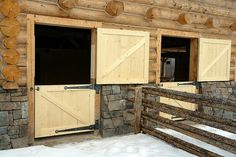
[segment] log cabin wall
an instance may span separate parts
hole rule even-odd
[[[236,2],[232,0],[205,0],[204,3],[198,0],[119,0],[116,6],[109,0],[73,0],[69,1],[57,0],[11,0],[18,3],[21,9],[20,13],[16,18],[20,24],[20,30],[16,37],[17,44],[15,48],[20,55],[17,65],[21,72],[19,79],[13,81],[7,80],[6,76],[1,75],[1,84],[7,81],[16,83],[12,88],[19,86],[19,89],[13,90],[7,90],[1,89],[0,94],[1,101],[0,110],[0,115],[1,119],[8,119],[7,122],[0,123],[0,137],[5,140],[0,145],[0,149],[17,148],[15,147],[23,146],[22,143],[26,143],[27,135],[23,132],[27,127],[27,117],[24,113],[28,101],[26,96],[27,78],[27,33],[30,33],[27,29],[27,15],[29,14],[85,20],[103,22],[103,28],[111,28],[149,31],[151,35],[150,40],[150,58],[149,83],[156,83],[159,77],[156,75],[158,67],[159,57],[157,54],[158,44],[157,34],[158,36],[157,28],[168,29],[198,33],[199,37],[223,39],[232,39],[231,67],[230,80],[236,80],[236,11]],[[104,88],[103,93],[105,93],[102,99],[106,100],[107,96],[106,90],[112,93],[112,87]],[[6,67],[4,59],[1,58],[1,72]],[[116,134],[113,128],[109,128],[108,134],[112,135]],[[0,41],[3,43],[5,35],[0,32]],[[1,47],[1,57],[6,49],[2,44]],[[122,104],[126,96],[121,96],[118,99]],[[117,111],[116,117],[123,117],[125,116]],[[7,17],[1,13],[0,17],[1,21]],[[127,87],[121,86],[116,88],[125,89]],[[122,121],[122,118],[117,118],[119,122]],[[14,113],[18,118],[13,118]],[[14,97],[20,97],[20,99],[14,99]],[[124,111],[124,108],[117,110]],[[124,90],[123,95],[127,92]],[[21,104],[19,106],[13,104]],[[17,116],[18,112],[21,116]],[[3,1],[0,5],[3,6]],[[17,123],[17,120],[22,123]]]

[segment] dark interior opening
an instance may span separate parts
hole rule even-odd
[[[189,81],[189,75],[190,55],[190,39],[186,38],[180,38],[163,36],[162,38],[162,42],[161,61],[161,82],[174,82]]]
[[[77,84],[90,84],[91,59],[91,29],[84,29],[70,28],[51,26],[39,25],[35,25],[35,52],[35,85],[54,85]]]

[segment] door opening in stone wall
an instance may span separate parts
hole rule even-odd
[[[39,25],[35,25],[35,101],[35,138],[61,135],[82,132],[93,131],[92,126],[95,126],[95,91],[91,83],[92,55],[91,56],[92,44],[92,30],[90,29],[71,28],[54,26]]]

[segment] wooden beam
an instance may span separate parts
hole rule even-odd
[[[191,111],[185,109],[172,106],[158,102],[155,103],[147,100],[143,99],[143,106],[169,114],[174,115],[179,117],[184,118],[188,120],[194,121],[194,122],[210,126],[216,128],[224,130],[235,134],[236,132],[235,127],[230,125],[228,125],[214,121],[214,119],[212,120],[205,119],[193,113],[195,112]]]
[[[118,16],[124,12],[124,3],[120,1],[114,0],[110,1],[107,3],[107,4],[105,9],[106,13],[112,16]]]
[[[20,12],[20,8],[18,3],[17,0],[3,0],[3,3],[0,8],[2,14],[7,17],[12,18],[13,18],[17,17]]]
[[[134,130],[135,134],[140,133],[141,131],[141,116],[142,108],[141,110],[142,104],[142,88],[140,87],[136,87],[135,90],[134,96],[135,94],[134,101],[134,119],[135,117],[134,124]]]
[[[149,114],[146,112],[142,112],[142,118],[155,123],[162,126],[176,131],[197,139],[207,143],[223,149],[230,152],[235,154],[236,152],[236,141],[217,134],[216,134],[203,130],[197,128],[186,124],[160,117],[161,116],[153,116]]]
[[[173,136],[165,133],[156,129],[149,127],[143,124],[142,129],[143,132],[158,138],[176,147],[184,150],[192,154],[196,155],[200,157],[206,157],[204,156],[213,157],[221,157],[220,155],[216,154],[205,149],[197,146],[193,144],[180,139]]]

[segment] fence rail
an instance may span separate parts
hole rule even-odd
[[[144,97],[148,94],[157,97],[164,97],[183,101],[197,104],[202,107],[206,106],[214,108],[217,108],[229,111],[236,112],[236,103],[227,99],[201,95],[202,94],[195,94],[183,92],[176,91],[160,88],[156,86],[149,86],[145,87],[139,87],[129,89],[134,91],[134,97],[127,100],[134,103],[134,108],[133,113],[135,118],[134,123],[134,132],[137,133],[143,132],[152,135],[188,152],[198,156],[210,156],[215,157],[222,156],[215,153],[173,136],[163,132],[155,128],[155,126],[150,126],[149,121],[159,126],[167,128],[182,133],[186,135],[202,141],[230,152],[236,154],[236,141],[232,139],[210,132],[197,128],[193,126],[188,123],[183,122],[175,121],[159,116],[159,114],[154,114],[150,111],[154,111],[157,113],[162,112],[180,117],[198,124],[202,124],[236,134],[236,122],[232,120],[228,119],[221,118],[203,113],[199,111],[191,111],[186,109],[173,106],[163,103],[156,101],[150,101]]]

